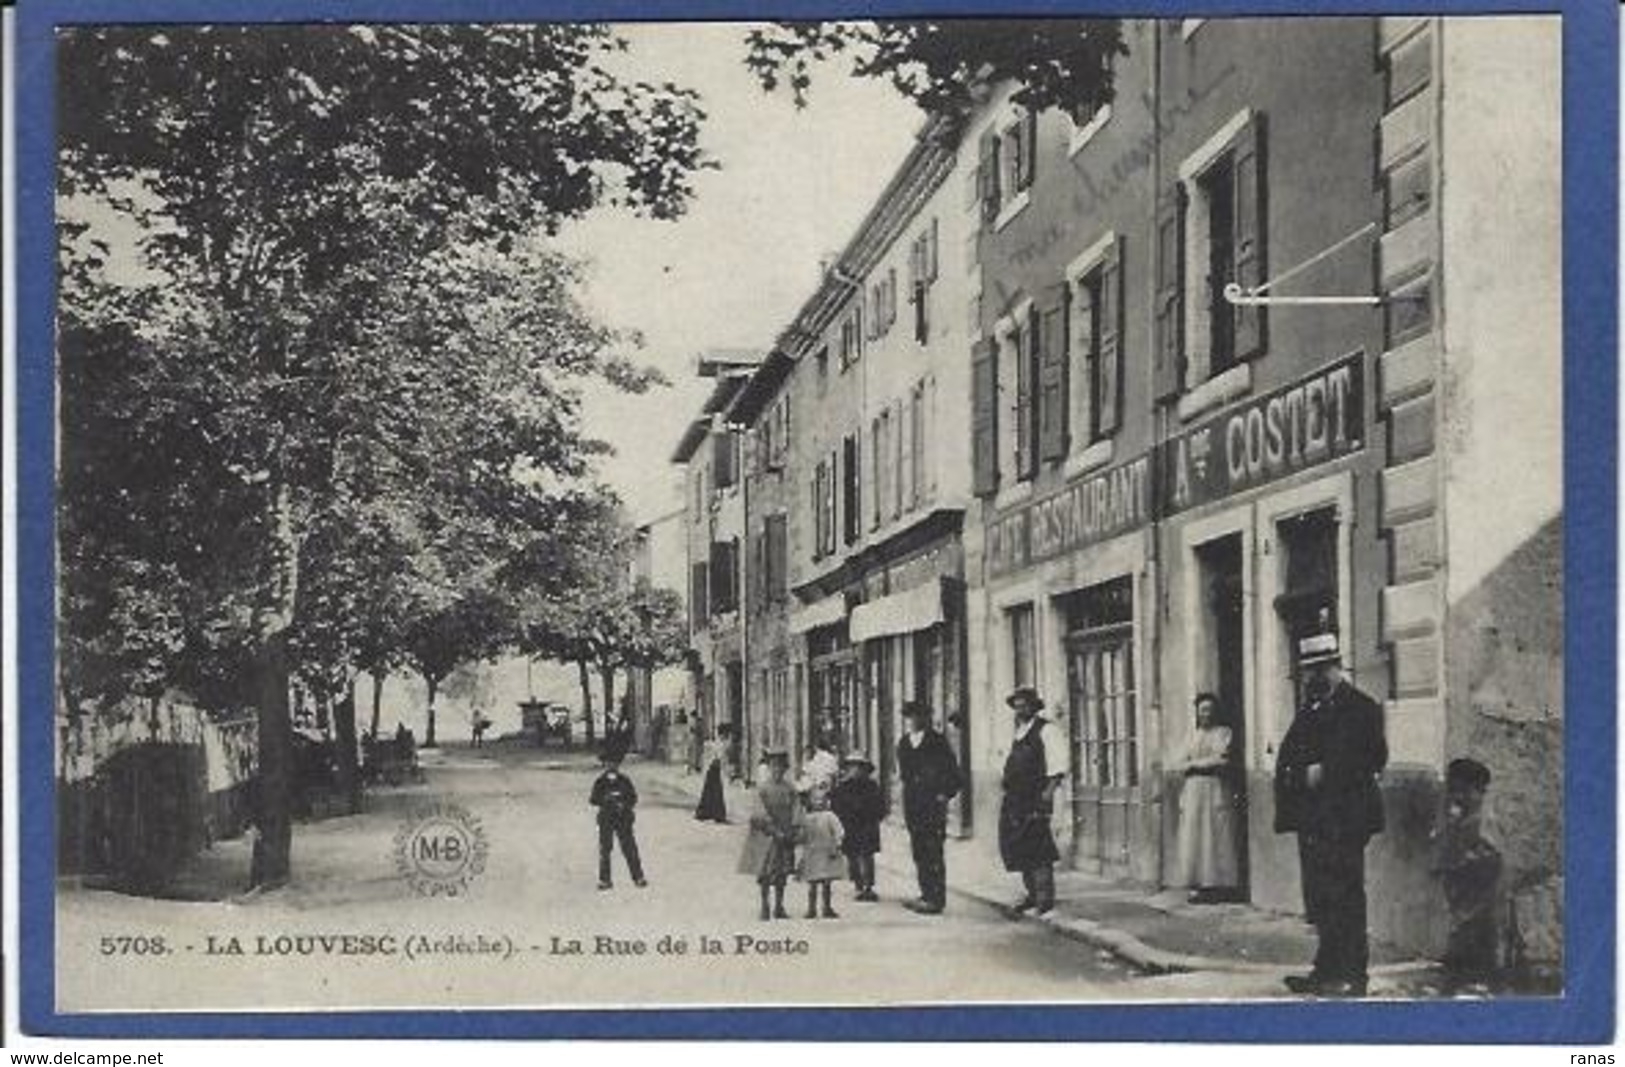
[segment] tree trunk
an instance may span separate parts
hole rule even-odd
[[[254,819],[258,830],[251,859],[251,887],[275,888],[287,883],[291,873],[291,838],[292,744],[285,631],[278,629],[262,638],[255,665],[255,698],[258,720],[258,767]]]
[[[625,724],[617,714],[614,699],[614,679],[615,671],[613,667],[600,665],[599,670],[603,694],[603,704],[605,712],[605,733],[607,738],[615,729],[624,729]]]
[[[437,748],[436,731],[436,709],[435,704],[440,678],[426,676],[428,698],[426,730],[422,747],[429,748]]]
[[[378,667],[371,672],[372,682],[372,706],[371,711],[370,734],[374,739],[378,738],[381,725],[381,714],[382,694],[385,674],[382,667]]]
[[[595,743],[596,739],[592,693],[591,689],[589,667],[585,658],[577,658],[579,681],[583,699],[583,709],[585,720],[585,740],[589,746]]]
[[[333,707],[333,720],[337,757],[337,771],[338,785],[350,815],[361,811],[362,792],[357,746],[355,680],[350,678],[346,683]]]

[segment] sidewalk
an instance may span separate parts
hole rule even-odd
[[[1315,932],[1299,919],[1243,904],[1189,905],[1182,890],[1157,890],[1139,885],[1110,881],[1079,872],[1057,870],[1057,906],[1050,915],[1011,917],[1015,921],[1045,924],[1059,934],[1120,958],[1149,974],[1190,976],[1182,981],[1200,990],[1204,975],[1220,978],[1232,995],[1239,984],[1263,996],[1282,994],[1281,978],[1306,971],[1315,953]],[[1004,911],[1019,894],[1019,879],[1001,870],[986,841],[950,840],[946,849],[951,894]],[[1432,993],[1437,969],[1431,961],[1412,959],[1392,947],[1372,942],[1372,996],[1412,996]],[[681,767],[646,761],[630,771],[642,779],[697,798],[701,776],[685,774]],[[883,826],[883,847],[877,864],[894,875],[912,877],[908,839],[901,826]],[[726,793],[730,812],[742,811],[749,791],[731,782]]]

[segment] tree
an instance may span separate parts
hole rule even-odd
[[[289,877],[290,641],[308,573],[304,552],[326,509],[417,477],[440,500],[479,495],[493,525],[502,509],[529,506],[498,482],[514,480],[513,454],[524,452],[528,468],[563,478],[578,475],[592,449],[573,422],[561,376],[603,374],[624,385],[638,382],[624,362],[603,357],[601,334],[576,332],[577,344],[524,350],[539,388],[481,418],[472,409],[489,396],[455,375],[496,355],[508,356],[456,302],[459,282],[487,286],[505,272],[492,264],[531,234],[608,203],[671,218],[683,210],[700,166],[698,98],[674,86],[622,82],[606,61],[625,45],[602,25],[558,24],[526,26],[77,26],[58,36],[60,193],[103,203],[146,228],[145,253],[179,310],[175,345],[152,350],[153,377],[133,380],[125,421],[154,428],[157,469],[200,467],[192,481],[155,477],[155,508],[203,544],[198,554],[243,556],[218,587],[179,582],[219,625],[198,627],[193,644],[249,655],[260,742],[259,878],[273,886]],[[74,549],[105,554],[86,573],[130,576],[142,619],[167,617],[162,590],[176,579],[161,566],[119,567],[124,541],[86,536]],[[454,471],[436,466],[453,431],[468,430],[473,467]],[[513,347],[561,326],[548,302],[528,310],[541,321]],[[67,274],[61,296],[66,321],[85,295]],[[419,620],[415,646],[438,627],[433,611]],[[84,427],[114,441],[125,423]],[[419,338],[395,327],[404,304]],[[487,288],[486,309],[503,304],[501,291]],[[64,344],[63,360],[90,350]]]
[[[844,55],[853,76],[883,79],[929,114],[964,119],[977,103],[979,87],[1010,80],[1019,85],[1014,102],[1036,109],[1058,107],[1071,112],[1090,112],[1112,100],[1112,59],[1126,52],[1119,19],[1011,19],[887,20],[871,22],[784,22],[748,32],[746,63],[767,92],[788,87],[799,107],[808,101],[814,69]]]

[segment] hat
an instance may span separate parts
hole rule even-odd
[[[854,750],[841,759],[842,765],[863,765],[872,769],[876,766],[864,751],[860,750]]]
[[[764,748],[761,753],[761,759],[765,762],[778,760],[783,761],[788,764],[790,756],[787,750],[782,747],[770,746]]]
[[[933,718],[930,706],[922,701],[908,700],[901,705],[900,716],[904,719],[917,719],[929,724]]]
[[[1491,779],[1491,772],[1485,765],[1471,758],[1456,758],[1448,764],[1446,775],[1447,787],[1459,785],[1478,790],[1487,789]]]
[[[1301,639],[1298,643],[1298,654],[1300,666],[1329,661],[1340,661],[1341,657],[1338,636],[1334,633],[1321,633]]]
[[[1029,686],[1020,686],[1010,692],[1005,701],[1009,707],[1014,708],[1023,703],[1030,705],[1035,712],[1040,712],[1047,706],[1035,687]]]

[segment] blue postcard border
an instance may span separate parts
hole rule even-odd
[[[1113,15],[1460,14],[1552,13],[1563,16],[1564,419],[1565,443],[1565,926],[1569,931],[1562,998],[1487,1002],[1084,1005],[858,1009],[662,1009],[563,1011],[385,1011],[326,1013],[60,1013],[55,1008],[55,813],[53,782],[54,408],[53,32],[60,25],[98,22],[487,20],[533,18],[760,20],[767,6],[775,17],[935,14],[1075,14],[1101,6],[1060,0],[771,0],[685,0],[678,6],[647,0],[267,0],[229,9],[217,0],[22,0],[17,17],[17,468],[20,869],[20,1005],[24,1033],[83,1037],[689,1038],[887,1040],[1120,1040],[1602,1043],[1614,1037],[1616,914],[1617,299],[1619,26],[1617,8],[1607,0],[1433,0],[1429,2],[1250,0],[1116,0]]]

